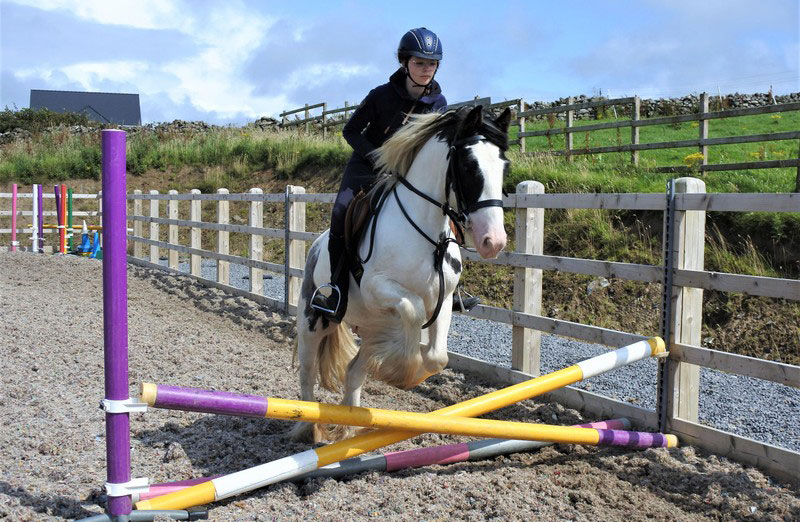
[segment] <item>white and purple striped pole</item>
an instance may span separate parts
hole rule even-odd
[[[18,243],[17,240],[17,204],[18,188],[17,184],[12,184],[12,195],[11,226],[11,246],[10,250],[13,252],[17,250]]]
[[[104,199],[103,232],[104,253],[103,264],[105,399],[113,402],[129,400],[128,372],[127,264],[126,231],[126,136],[123,130],[102,130],[102,187]],[[130,425],[128,411],[113,412],[106,410],[106,425],[107,483],[111,485],[122,485],[131,481],[130,458]],[[108,490],[107,512],[113,517],[128,515],[132,509],[131,495],[115,496]]]
[[[31,197],[32,201],[31,224],[31,229],[32,237],[31,235],[32,251],[34,252],[38,252],[38,206],[37,185],[33,183]]]
[[[38,243],[36,246],[36,252],[40,253],[44,251],[44,214],[43,191],[43,185],[39,184],[37,192],[38,206]]]

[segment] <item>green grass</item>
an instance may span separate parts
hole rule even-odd
[[[691,166],[692,161],[686,157],[699,152],[694,146],[676,149],[663,149],[639,152],[639,167],[632,167],[630,152],[583,155],[576,155],[572,164],[568,164],[561,158],[530,160],[526,158],[516,158],[513,174],[515,180],[522,180],[525,171],[534,169],[538,175],[534,178],[560,191],[568,191],[569,185],[591,192],[659,192],[664,190],[664,181],[671,176],[652,172],[655,167],[678,166]],[[709,192],[792,192],[795,188],[797,168],[707,172],[702,176]],[[800,110],[782,113],[709,120],[709,138],[795,131],[800,129]],[[797,158],[800,153],[797,140],[784,140],[708,147],[708,163],[713,164]],[[688,122],[676,124],[649,126],[640,128],[639,143],[665,142],[694,139],[698,137],[698,122]],[[622,128],[573,133],[573,150],[631,144],[630,128]],[[564,135],[525,138],[527,152],[542,155],[551,150],[564,150]],[[564,128],[564,122],[559,120],[526,122],[526,131],[542,130],[550,128]],[[575,121],[575,128],[598,123],[597,119]],[[510,139],[516,139],[519,127],[512,127]],[[624,121],[609,117],[601,122]]]

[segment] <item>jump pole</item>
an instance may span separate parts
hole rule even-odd
[[[40,253],[44,251],[44,231],[43,233],[44,218],[43,185],[39,184],[37,193],[38,207],[38,242],[37,247],[35,251]]]
[[[66,242],[66,230],[67,208],[67,192],[65,184],[61,184],[60,188],[61,190],[61,198],[60,207],[61,211],[60,225],[60,251],[63,255],[67,253]]]
[[[11,213],[11,240],[10,251],[15,252],[17,249],[18,244],[17,237],[17,202],[18,188],[17,184],[12,184],[12,195],[11,202],[12,206]]]
[[[59,185],[54,185],[54,194],[56,211],[57,225],[59,235],[57,241],[58,245],[55,249],[56,252],[63,253],[60,249],[60,239],[63,223],[62,225],[62,221],[63,217],[61,207],[61,198],[59,189]]]
[[[303,452],[208,481],[170,494],[136,503],[137,509],[182,509],[212,502],[295,477],[310,471],[416,436],[419,432],[407,431],[380,430],[354,437],[340,442]],[[432,412],[438,417],[465,417],[478,416],[514,403],[540,395],[649,357],[665,353],[665,345],[661,338],[653,337],[586,360],[564,369]]]
[[[31,197],[32,201],[31,224],[31,234],[32,252],[38,252],[38,208],[37,185],[33,183]]]
[[[67,252],[71,252],[73,249],[73,189],[67,189],[67,226],[66,230],[67,244]]]
[[[520,440],[597,445],[645,447],[677,447],[677,437],[671,435],[565,426],[449,416],[394,410],[350,406],[213,391],[192,388],[142,383],[141,400],[149,406],[165,409],[300,421],[372,428],[482,437],[495,437],[504,436],[511,439]]]
[[[460,462],[484,460],[503,455],[530,451],[554,444],[549,442],[512,440],[495,438],[468,442],[412,449],[371,456],[361,456],[341,461],[293,478],[293,482],[313,478],[339,478],[368,471],[389,472],[434,465],[446,465]],[[145,500],[184,489],[190,486],[209,481],[222,475],[151,485],[147,490],[133,496],[134,502]],[[629,419],[621,418],[583,424],[574,426],[601,429],[628,430],[632,427]]]

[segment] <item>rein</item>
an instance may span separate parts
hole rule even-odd
[[[444,286],[443,262],[450,242],[463,246],[464,231],[463,227],[469,214],[482,208],[494,206],[502,207],[502,200],[494,199],[479,201],[468,207],[464,208],[462,185],[456,170],[455,152],[458,148],[474,144],[486,139],[483,135],[475,135],[455,141],[450,147],[448,154],[449,159],[445,190],[445,201],[441,203],[432,198],[415,187],[404,177],[397,177],[398,182],[407,188],[413,193],[441,209],[444,215],[451,219],[456,228],[456,236],[462,238],[461,242],[449,235],[437,242],[423,231],[411,218],[402,204],[396,190],[398,185],[396,182],[387,193],[392,192],[403,215],[416,231],[434,246],[434,267],[439,277],[439,289],[437,303],[431,317],[421,328],[426,329],[437,319],[443,303]],[[455,195],[457,209],[453,209],[449,204],[451,187]],[[374,226],[367,259],[371,256],[374,237]],[[374,218],[373,224],[378,219]]]

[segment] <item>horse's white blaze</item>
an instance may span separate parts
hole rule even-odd
[[[503,221],[503,210],[499,207],[485,207],[469,214],[469,222],[475,247],[478,253],[484,258],[494,258],[506,246],[507,238]],[[506,161],[500,156],[500,150],[494,145],[484,142],[480,142],[468,148],[476,159],[484,178],[483,190],[478,200],[502,199],[502,191],[503,175]]]

